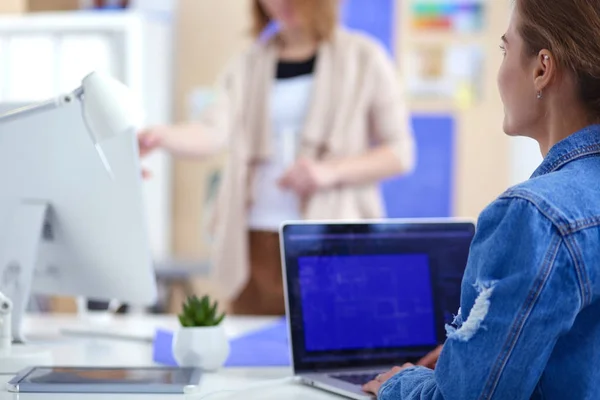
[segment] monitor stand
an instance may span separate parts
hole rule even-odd
[[[38,254],[38,250],[49,209],[49,204],[43,201],[31,200],[25,200],[18,205],[5,226],[4,237],[0,238],[0,291],[12,301],[11,331],[13,341],[18,344],[10,346],[10,340],[8,348],[0,348],[0,373],[15,373],[27,367],[42,365],[50,365],[52,358],[49,351],[25,344],[25,337],[23,333],[23,319],[30,296],[32,282]]]

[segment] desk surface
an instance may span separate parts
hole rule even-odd
[[[73,316],[29,316],[25,323],[25,330],[36,344],[52,350],[55,365],[68,366],[154,366],[152,359],[152,346],[147,340],[153,333],[155,328],[161,327],[172,329],[178,325],[175,317],[151,316],[139,316],[108,318],[99,315],[85,321]],[[210,393],[226,390],[242,390],[254,384],[292,376],[291,368],[237,368],[204,375],[201,385],[201,390],[197,395],[177,396],[102,395],[60,394],[55,395],[39,394],[10,394],[3,388],[11,377],[0,375],[0,400],[37,400],[42,399],[65,400],[154,399],[210,399],[251,400],[255,399],[268,400],[301,400],[323,400],[340,399],[340,397],[294,383],[283,383],[252,390],[205,397]],[[86,328],[94,326],[118,333],[130,334],[140,340],[119,340],[99,338],[66,337],[60,333],[63,328]],[[273,322],[272,318],[253,318],[231,317],[226,320],[225,327],[228,336],[234,337]]]

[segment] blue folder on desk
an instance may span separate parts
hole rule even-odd
[[[237,338],[230,341],[231,351],[225,367],[268,367],[291,366],[289,350],[289,344],[287,326],[285,320],[281,320],[265,328],[250,333]],[[158,363],[173,366],[177,365],[172,353],[173,332],[165,330],[158,330],[155,335],[153,345],[153,360]]]

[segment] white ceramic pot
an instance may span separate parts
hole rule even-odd
[[[221,323],[221,325],[213,327],[181,327],[174,335],[172,348],[174,357],[180,367],[197,367],[209,371],[213,371],[223,367],[229,355],[230,349],[229,342]]]

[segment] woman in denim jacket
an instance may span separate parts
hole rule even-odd
[[[498,84],[505,110],[504,130],[507,134],[528,136],[537,140],[545,159],[530,180],[506,191],[481,214],[462,285],[461,306],[453,325],[448,327],[448,336],[434,371],[421,366],[406,365],[381,375],[364,389],[377,395],[382,400],[430,399],[510,399],[555,399],[559,400],[600,399],[600,0],[516,0],[509,28],[502,38],[503,62],[499,71]]]

